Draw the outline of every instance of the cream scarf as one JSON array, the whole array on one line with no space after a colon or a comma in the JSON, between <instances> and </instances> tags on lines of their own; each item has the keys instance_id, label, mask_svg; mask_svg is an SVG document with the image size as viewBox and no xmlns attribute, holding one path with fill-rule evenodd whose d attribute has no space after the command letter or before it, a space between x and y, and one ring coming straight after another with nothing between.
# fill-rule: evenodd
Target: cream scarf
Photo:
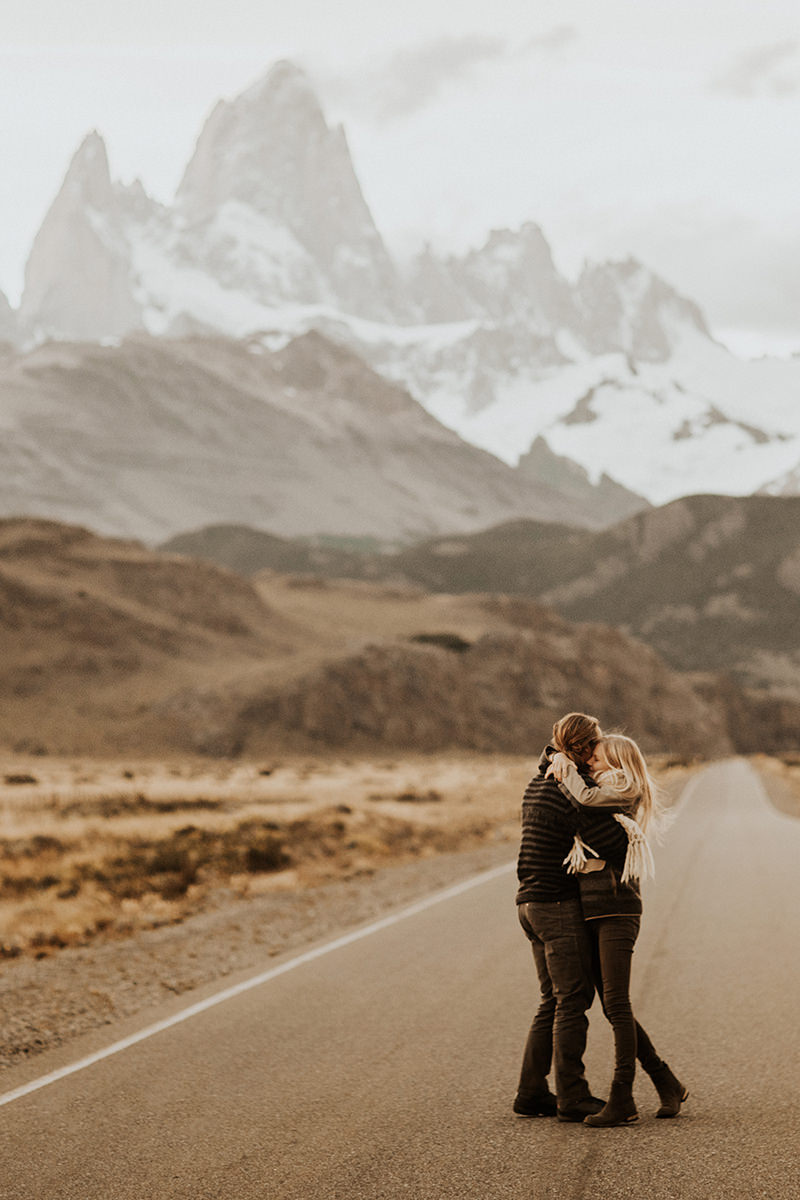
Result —
<instances>
[{"instance_id":1,"label":"cream scarf","mask_svg":"<svg viewBox=\"0 0 800 1200\"><path fill-rule=\"evenodd\" d=\"M621 879L624 883L653 877L656 872L652 852L646 836L634 818L616 812L614 816L626 832L628 839L628 847ZM563 862L569 874L584 873L589 870L587 854L599 859L596 852L581 839L579 835L575 835L572 849Z\"/></svg>"}]
</instances>

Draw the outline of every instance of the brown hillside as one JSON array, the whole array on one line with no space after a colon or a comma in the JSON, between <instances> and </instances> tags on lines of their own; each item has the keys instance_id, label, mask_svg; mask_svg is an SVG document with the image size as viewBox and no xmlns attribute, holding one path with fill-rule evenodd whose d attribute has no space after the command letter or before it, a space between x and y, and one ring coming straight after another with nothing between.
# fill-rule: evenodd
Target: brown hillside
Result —
<instances>
[{"instance_id":1,"label":"brown hillside","mask_svg":"<svg viewBox=\"0 0 800 1200\"><path fill-rule=\"evenodd\" d=\"M0 738L12 747L68 752L151 748L163 744L164 736L154 723L153 704L181 684L205 680L216 685L245 670L255 657L284 655L293 645L289 623L269 610L248 581L208 564L154 554L137 543L99 538L83 529L39 520L0 521L0 652L2 656Z\"/></svg>"},{"instance_id":2,"label":"brown hillside","mask_svg":"<svg viewBox=\"0 0 800 1200\"><path fill-rule=\"evenodd\" d=\"M733 684L704 680L702 693L645 645L602 625L573 625L526 598L436 594L383 583L332 581L265 573L253 582L206 563L148 550L136 543L99 538L83 529L33 519L0 522L0 690L0 742L12 749L67 754L163 754L171 749L217 755L260 754L277 747L439 750L454 747L528 753L546 737L554 719L568 708L595 711L606 726L622 727L642 740L647 749L709 755L760 748L750 740L769 717ZM771 732L787 746L800 721L790 705Z\"/></svg>"},{"instance_id":3,"label":"brown hillside","mask_svg":"<svg viewBox=\"0 0 800 1200\"><path fill-rule=\"evenodd\" d=\"M589 626L573 629L540 609L526 632L489 632L462 650L432 643L374 645L353 656L327 665L281 693L272 690L245 706L236 724L236 748L262 753L278 737L301 746L335 746L361 749L403 747L425 752L456 746L482 751L521 752L546 742L556 715L574 708L601 714L604 726L634 731L648 752L671 747L688 756L725 755L732 750L721 711L702 702L687 680L672 673L652 651L611 630Z\"/></svg>"},{"instance_id":4,"label":"brown hillside","mask_svg":"<svg viewBox=\"0 0 800 1200\"><path fill-rule=\"evenodd\" d=\"M629 518L609 530L593 531L526 519L468 534L449 533L390 554L365 546L342 546L276 538L249 529L216 526L174 539L169 547L254 575L260 567L306 573L325 578L391 579L439 593L500 593L528 597L569 619L611 625L651 645L675 670L731 674L739 687L766 690L775 698L800 704L800 497L698 495L681 499Z\"/></svg>"}]
</instances>

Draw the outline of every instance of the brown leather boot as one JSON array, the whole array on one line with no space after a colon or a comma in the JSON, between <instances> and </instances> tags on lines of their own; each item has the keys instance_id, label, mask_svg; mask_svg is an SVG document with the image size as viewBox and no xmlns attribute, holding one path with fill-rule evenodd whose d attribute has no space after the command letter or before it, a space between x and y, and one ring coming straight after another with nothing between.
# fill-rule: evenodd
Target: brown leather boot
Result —
<instances>
[{"instance_id":1,"label":"brown leather boot","mask_svg":"<svg viewBox=\"0 0 800 1200\"><path fill-rule=\"evenodd\" d=\"M661 1102L661 1106L656 1113L657 1118L671 1118L679 1115L681 1104L689 1097L689 1092L674 1075L666 1063L651 1073L651 1078L657 1090Z\"/></svg>"},{"instance_id":2,"label":"brown leather boot","mask_svg":"<svg viewBox=\"0 0 800 1200\"><path fill-rule=\"evenodd\" d=\"M604 1107L597 1113L586 1117L584 1123L595 1128L617 1126L636 1122L639 1118L635 1103L633 1099L631 1084L613 1081L611 1085L609 1098Z\"/></svg>"}]
</instances>

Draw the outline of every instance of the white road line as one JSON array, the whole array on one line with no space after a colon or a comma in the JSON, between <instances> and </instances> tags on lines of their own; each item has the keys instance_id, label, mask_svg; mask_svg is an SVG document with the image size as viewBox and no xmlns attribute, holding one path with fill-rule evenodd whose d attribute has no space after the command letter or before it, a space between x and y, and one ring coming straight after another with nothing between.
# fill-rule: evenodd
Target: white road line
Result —
<instances>
[{"instance_id":1,"label":"white road line","mask_svg":"<svg viewBox=\"0 0 800 1200\"><path fill-rule=\"evenodd\" d=\"M209 1009L312 961L398 923L431 907L511 871L516 864L512 862L481 873L465 881L429 896L399 911L306 952L286 962L212 995L166 1018L73 1063L51 1072L0 1096L1 1107L95 1064Z\"/></svg>"}]
</instances>

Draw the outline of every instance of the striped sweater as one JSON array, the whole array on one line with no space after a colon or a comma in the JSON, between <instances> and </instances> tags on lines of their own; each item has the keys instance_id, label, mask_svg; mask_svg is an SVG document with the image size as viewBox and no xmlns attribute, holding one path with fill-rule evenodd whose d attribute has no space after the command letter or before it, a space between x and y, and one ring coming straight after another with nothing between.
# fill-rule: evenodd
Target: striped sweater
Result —
<instances>
[{"instance_id":1,"label":"striped sweater","mask_svg":"<svg viewBox=\"0 0 800 1200\"><path fill-rule=\"evenodd\" d=\"M564 860L570 852L576 832L602 857L621 869L627 850L627 836L609 808L595 809L581 807L552 777L546 779L544 775L554 750L547 746L540 760L538 774L530 781L523 796L521 841L517 865L518 888L517 903L538 902L555 902L577 898L580 894L577 876L567 874Z\"/></svg>"}]
</instances>

